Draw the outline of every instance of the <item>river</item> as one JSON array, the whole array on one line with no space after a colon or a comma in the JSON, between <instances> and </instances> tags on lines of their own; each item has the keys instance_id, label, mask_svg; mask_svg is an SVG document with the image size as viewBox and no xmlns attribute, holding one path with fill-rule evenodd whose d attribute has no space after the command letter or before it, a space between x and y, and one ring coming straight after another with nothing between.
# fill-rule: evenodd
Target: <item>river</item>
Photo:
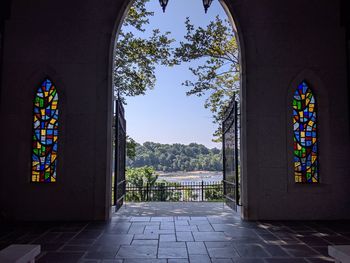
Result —
<instances>
[{"instance_id":1,"label":"river","mask_svg":"<svg viewBox=\"0 0 350 263\"><path fill-rule=\"evenodd\" d=\"M193 171L191 172L171 172L167 173L161 172L156 172L159 176L157 181L164 180L170 182L198 182L202 181L207 182L215 182L222 181L223 177L222 172L204 171Z\"/></svg>"}]
</instances>

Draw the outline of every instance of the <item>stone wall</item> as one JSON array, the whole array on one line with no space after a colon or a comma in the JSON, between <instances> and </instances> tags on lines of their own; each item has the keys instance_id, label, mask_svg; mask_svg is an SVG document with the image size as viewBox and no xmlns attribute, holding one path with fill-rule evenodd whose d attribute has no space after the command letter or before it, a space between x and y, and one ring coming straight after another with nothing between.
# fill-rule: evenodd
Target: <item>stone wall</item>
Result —
<instances>
[{"instance_id":1,"label":"stone wall","mask_svg":"<svg viewBox=\"0 0 350 263\"><path fill-rule=\"evenodd\" d=\"M34 3L24 0L13 0L11 18L6 21L5 33L0 114L2 122L0 142L1 148L0 171L0 209L3 217L13 220L99 220L108 219L110 215L111 133L112 94L111 81L111 56L114 38L128 4L127 0L53 0L49 1L39 0ZM339 1L269 0L227 0L226 3L233 16L237 26L242 50L242 99L243 103L242 142L244 219L350 219L348 190L350 185L348 156L349 152L349 105L348 100L345 28L341 25ZM320 169L321 183L317 185L297 185L293 183L291 137L292 139L291 95L298 82L304 79L308 80L318 97L320 104ZM35 89L47 74L56 83L60 97L60 117L59 152L57 184L30 184L31 162L32 110Z\"/></svg>"}]
</instances>

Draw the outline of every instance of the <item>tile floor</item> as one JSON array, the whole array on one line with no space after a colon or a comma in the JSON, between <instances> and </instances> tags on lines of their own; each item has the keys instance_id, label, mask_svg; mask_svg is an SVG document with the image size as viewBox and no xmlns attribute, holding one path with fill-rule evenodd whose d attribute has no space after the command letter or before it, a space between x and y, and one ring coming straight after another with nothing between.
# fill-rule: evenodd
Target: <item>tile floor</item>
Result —
<instances>
[{"instance_id":1,"label":"tile floor","mask_svg":"<svg viewBox=\"0 0 350 263\"><path fill-rule=\"evenodd\" d=\"M256 262L272 263L333 262L327 255L327 246L334 244L350 244L350 222L343 221L303 222L251 222L241 221L238 215L234 213L220 203L212 203L170 204L173 209L173 213L178 210L184 210L181 215L171 215L170 211L161 215L161 208L165 209L164 204L149 204L146 213L140 204L130 204L129 208L124 208L108 222L43 223L29 223L18 225L0 225L0 249L12 243L22 243L41 244L42 251L36 262L78 262L91 263L95 262L104 263L130 262L151 263L183 263L187 262L196 263ZM216 215L212 213L211 207L215 211ZM154 210L153 214L149 211Z\"/></svg>"}]
</instances>

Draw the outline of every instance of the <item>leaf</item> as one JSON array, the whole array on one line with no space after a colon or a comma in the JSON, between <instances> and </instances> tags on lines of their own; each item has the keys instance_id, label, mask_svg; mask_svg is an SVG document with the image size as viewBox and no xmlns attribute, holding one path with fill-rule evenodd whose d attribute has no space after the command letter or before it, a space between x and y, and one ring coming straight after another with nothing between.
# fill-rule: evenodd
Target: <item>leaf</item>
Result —
<instances>
[{"instance_id":1,"label":"leaf","mask_svg":"<svg viewBox=\"0 0 350 263\"><path fill-rule=\"evenodd\" d=\"M187 16L185 21L185 25L187 32L184 37L185 41L180 42L178 47L175 50L175 59L177 63L197 61L201 64L195 68L188 67L196 80L185 80L182 84L190 89L185 93L189 96L193 95L201 97L207 95L208 97L205 102L204 107L210 109L213 117L213 121L218 127L214 134L214 141L221 141L221 130L220 126L223 119L225 109L229 103L239 92L240 71L239 58L239 51L236 37L232 28L228 20L223 20L217 16L213 22L212 20L206 28L199 27L195 27Z\"/></svg>"}]
</instances>

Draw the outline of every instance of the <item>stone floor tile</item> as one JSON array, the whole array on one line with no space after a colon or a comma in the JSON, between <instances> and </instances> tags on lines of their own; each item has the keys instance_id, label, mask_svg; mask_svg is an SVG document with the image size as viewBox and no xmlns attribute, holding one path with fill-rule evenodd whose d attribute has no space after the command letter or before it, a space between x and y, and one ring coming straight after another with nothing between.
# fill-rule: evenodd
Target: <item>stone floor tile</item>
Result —
<instances>
[{"instance_id":1,"label":"stone floor tile","mask_svg":"<svg viewBox=\"0 0 350 263\"><path fill-rule=\"evenodd\" d=\"M159 242L159 248L166 248L170 247L179 248L186 248L186 243L184 242Z\"/></svg>"},{"instance_id":2,"label":"stone floor tile","mask_svg":"<svg viewBox=\"0 0 350 263\"><path fill-rule=\"evenodd\" d=\"M166 222L172 222L174 221L174 217L171 217L161 216L159 217L151 217L151 221L155 221Z\"/></svg>"},{"instance_id":3,"label":"stone floor tile","mask_svg":"<svg viewBox=\"0 0 350 263\"><path fill-rule=\"evenodd\" d=\"M231 238L227 236L222 232L193 232L193 234L195 241L227 241L231 240Z\"/></svg>"},{"instance_id":4,"label":"stone floor tile","mask_svg":"<svg viewBox=\"0 0 350 263\"><path fill-rule=\"evenodd\" d=\"M306 244L310 246L326 246L331 245L331 242L330 242L325 239L319 237L311 236L305 236L301 237L298 237L299 240Z\"/></svg>"},{"instance_id":5,"label":"stone floor tile","mask_svg":"<svg viewBox=\"0 0 350 263\"><path fill-rule=\"evenodd\" d=\"M162 242L176 241L176 237L175 234L160 234L159 237L159 241Z\"/></svg>"},{"instance_id":6,"label":"stone floor tile","mask_svg":"<svg viewBox=\"0 0 350 263\"><path fill-rule=\"evenodd\" d=\"M41 263L48 263L46 262L53 263L63 263L61 262L68 263L75 263L79 261L82 257L85 254L81 252L48 252L48 253L39 258L36 262Z\"/></svg>"},{"instance_id":7,"label":"stone floor tile","mask_svg":"<svg viewBox=\"0 0 350 263\"><path fill-rule=\"evenodd\" d=\"M326 236L322 238L324 239L333 245L350 245L350 239L347 238L343 236L339 235L333 235L329 236Z\"/></svg>"},{"instance_id":8,"label":"stone floor tile","mask_svg":"<svg viewBox=\"0 0 350 263\"><path fill-rule=\"evenodd\" d=\"M94 242L97 244L104 244L108 245L112 244L119 245L130 244L133 238L133 235L127 234L103 234Z\"/></svg>"},{"instance_id":9,"label":"stone floor tile","mask_svg":"<svg viewBox=\"0 0 350 263\"><path fill-rule=\"evenodd\" d=\"M141 259L154 258L154 260L157 256L157 246L149 246L135 245L132 245L128 246L121 246L116 256L116 258L124 258Z\"/></svg>"},{"instance_id":10,"label":"stone floor tile","mask_svg":"<svg viewBox=\"0 0 350 263\"><path fill-rule=\"evenodd\" d=\"M115 252L115 253L119 250L120 246L121 245L110 243L112 244L95 244L91 246L88 250L90 252Z\"/></svg>"},{"instance_id":11,"label":"stone floor tile","mask_svg":"<svg viewBox=\"0 0 350 263\"><path fill-rule=\"evenodd\" d=\"M188 253L188 254L192 255L201 254L207 255L208 253L208 252L203 242L186 242Z\"/></svg>"},{"instance_id":12,"label":"stone floor tile","mask_svg":"<svg viewBox=\"0 0 350 263\"><path fill-rule=\"evenodd\" d=\"M305 259L301 258L266 258L264 259L266 263L307 263L307 261ZM235 260L234 262L236 262Z\"/></svg>"},{"instance_id":13,"label":"stone floor tile","mask_svg":"<svg viewBox=\"0 0 350 263\"><path fill-rule=\"evenodd\" d=\"M189 225L188 220L175 220L175 226L188 226Z\"/></svg>"},{"instance_id":14,"label":"stone floor tile","mask_svg":"<svg viewBox=\"0 0 350 263\"><path fill-rule=\"evenodd\" d=\"M219 223L213 223L211 224L215 231L226 231L226 230L228 231L235 228L235 225L234 225L230 223L225 224Z\"/></svg>"},{"instance_id":15,"label":"stone floor tile","mask_svg":"<svg viewBox=\"0 0 350 263\"><path fill-rule=\"evenodd\" d=\"M121 208L122 212L114 215L110 221L104 222L76 223L72 222L23 225L14 226L0 225L0 249L17 242L26 243L39 243L43 250L36 262L49 262L120 263L134 262L141 263L171 263L198 262L202 263L209 262L267 263L271 262L304 263L332 262L328 255L327 244L350 244L350 223L345 221L339 222L334 221L320 222L297 222L279 221L267 222L263 221L255 222L242 221L229 210L223 210L222 204L218 204L168 203L156 204L157 208L151 203L136 205L144 212L133 210L133 217L126 213L127 209ZM184 256L185 252L190 255L185 258L168 258L174 256ZM225 258L225 252L231 258ZM178 211L184 212L179 217ZM165 257L158 259L158 254ZM161 217L163 213L170 216ZM209 212L210 216L202 216ZM177 241L163 241L166 240L175 240L175 236ZM211 231L210 226L216 231Z\"/></svg>"},{"instance_id":16,"label":"stone floor tile","mask_svg":"<svg viewBox=\"0 0 350 263\"><path fill-rule=\"evenodd\" d=\"M268 253L269 254L273 257L289 257L289 256L280 246L276 245L263 245L264 248Z\"/></svg>"},{"instance_id":17,"label":"stone floor tile","mask_svg":"<svg viewBox=\"0 0 350 263\"><path fill-rule=\"evenodd\" d=\"M207 248L215 248L232 247L233 249L234 245L232 242L226 241L228 242L224 242L218 241L220 242L206 241L208 242L204 242Z\"/></svg>"},{"instance_id":18,"label":"stone floor tile","mask_svg":"<svg viewBox=\"0 0 350 263\"><path fill-rule=\"evenodd\" d=\"M333 259L329 257L322 257L320 258L305 258L306 261L310 263L327 263L334 262L334 259Z\"/></svg>"},{"instance_id":19,"label":"stone floor tile","mask_svg":"<svg viewBox=\"0 0 350 263\"><path fill-rule=\"evenodd\" d=\"M132 224L127 233L130 234L143 234L144 230L145 230L145 226L143 225L138 225Z\"/></svg>"},{"instance_id":20,"label":"stone floor tile","mask_svg":"<svg viewBox=\"0 0 350 263\"><path fill-rule=\"evenodd\" d=\"M175 228L176 232L189 232L193 230L193 228L197 229L197 226L183 225L176 225Z\"/></svg>"},{"instance_id":21,"label":"stone floor tile","mask_svg":"<svg viewBox=\"0 0 350 263\"><path fill-rule=\"evenodd\" d=\"M312 246L311 248L315 250L322 255L328 257L329 253L328 255L328 246Z\"/></svg>"},{"instance_id":22,"label":"stone floor tile","mask_svg":"<svg viewBox=\"0 0 350 263\"><path fill-rule=\"evenodd\" d=\"M240 245L241 244L247 244L264 245L269 245L264 242L266 241L264 241L258 237L241 237L239 238L232 238L232 241L230 241L234 244Z\"/></svg>"},{"instance_id":23,"label":"stone floor tile","mask_svg":"<svg viewBox=\"0 0 350 263\"><path fill-rule=\"evenodd\" d=\"M261 245L257 245L252 244L248 245L235 245L235 247L238 253L241 257L252 257L256 258L267 257L269 256L262 246Z\"/></svg>"},{"instance_id":24,"label":"stone floor tile","mask_svg":"<svg viewBox=\"0 0 350 263\"><path fill-rule=\"evenodd\" d=\"M189 255L189 259L190 263L211 263L211 260L209 256L205 255Z\"/></svg>"},{"instance_id":25,"label":"stone floor tile","mask_svg":"<svg viewBox=\"0 0 350 263\"><path fill-rule=\"evenodd\" d=\"M187 248L178 248L170 247L164 248L166 247L160 247L158 250L158 258L188 258Z\"/></svg>"},{"instance_id":26,"label":"stone floor tile","mask_svg":"<svg viewBox=\"0 0 350 263\"><path fill-rule=\"evenodd\" d=\"M151 218L152 217L132 217L130 220L130 222L150 222Z\"/></svg>"},{"instance_id":27,"label":"stone floor tile","mask_svg":"<svg viewBox=\"0 0 350 263\"><path fill-rule=\"evenodd\" d=\"M107 233L124 234L126 234L129 229L131 225L131 223L129 222L121 222L123 223L118 223L114 226L111 227L107 229L106 230Z\"/></svg>"},{"instance_id":28,"label":"stone floor tile","mask_svg":"<svg viewBox=\"0 0 350 263\"><path fill-rule=\"evenodd\" d=\"M68 242L67 243L67 244L72 245L91 245L95 242L97 241L94 239L76 239L74 238Z\"/></svg>"},{"instance_id":29,"label":"stone floor tile","mask_svg":"<svg viewBox=\"0 0 350 263\"><path fill-rule=\"evenodd\" d=\"M208 248L208 252L210 257L215 258L228 258L239 257L239 255L236 250L232 247L225 247L221 248Z\"/></svg>"},{"instance_id":30,"label":"stone floor tile","mask_svg":"<svg viewBox=\"0 0 350 263\"><path fill-rule=\"evenodd\" d=\"M266 262L262 259L254 258L235 258L233 259L232 259L234 263L264 263Z\"/></svg>"},{"instance_id":31,"label":"stone floor tile","mask_svg":"<svg viewBox=\"0 0 350 263\"><path fill-rule=\"evenodd\" d=\"M64 251L79 252L88 251L93 246L87 245L65 245L67 246L63 246L60 250L60 251Z\"/></svg>"},{"instance_id":32,"label":"stone floor tile","mask_svg":"<svg viewBox=\"0 0 350 263\"><path fill-rule=\"evenodd\" d=\"M84 257L84 259L115 259L115 258L117 251L113 252L102 252L97 251L93 252L87 252L87 253Z\"/></svg>"},{"instance_id":33,"label":"stone floor tile","mask_svg":"<svg viewBox=\"0 0 350 263\"><path fill-rule=\"evenodd\" d=\"M168 263L189 263L189 260L187 259L168 259Z\"/></svg>"},{"instance_id":34,"label":"stone floor tile","mask_svg":"<svg viewBox=\"0 0 350 263\"><path fill-rule=\"evenodd\" d=\"M127 259L122 263L167 263L167 260L165 259Z\"/></svg>"},{"instance_id":35,"label":"stone floor tile","mask_svg":"<svg viewBox=\"0 0 350 263\"><path fill-rule=\"evenodd\" d=\"M51 243L47 244L43 243L45 244L41 244L41 251L56 251L61 249L64 245L64 243ZM15 242L13 243L17 243L19 242ZM35 242L34 243L35 245Z\"/></svg>"},{"instance_id":36,"label":"stone floor tile","mask_svg":"<svg viewBox=\"0 0 350 263\"><path fill-rule=\"evenodd\" d=\"M194 241L192 234L192 232L176 232L176 237L177 241Z\"/></svg>"},{"instance_id":37,"label":"stone floor tile","mask_svg":"<svg viewBox=\"0 0 350 263\"><path fill-rule=\"evenodd\" d=\"M181 221L186 220L186 221L190 220L190 216L176 216L175 218L175 222L177 220Z\"/></svg>"},{"instance_id":38,"label":"stone floor tile","mask_svg":"<svg viewBox=\"0 0 350 263\"><path fill-rule=\"evenodd\" d=\"M197 225L198 230L201 232L210 232L214 231L213 227L209 224L201 224Z\"/></svg>"},{"instance_id":39,"label":"stone floor tile","mask_svg":"<svg viewBox=\"0 0 350 263\"><path fill-rule=\"evenodd\" d=\"M157 230L161 229L159 227L161 226L157 224L158 225L153 225L145 226L145 227L144 231Z\"/></svg>"},{"instance_id":40,"label":"stone floor tile","mask_svg":"<svg viewBox=\"0 0 350 263\"><path fill-rule=\"evenodd\" d=\"M84 238L88 239L91 238L95 238L99 237L102 233L102 228L101 230L97 230L81 231L77 236L76 234L75 238L81 238L85 239Z\"/></svg>"},{"instance_id":41,"label":"stone floor tile","mask_svg":"<svg viewBox=\"0 0 350 263\"><path fill-rule=\"evenodd\" d=\"M151 234L135 234L134 237L134 241L135 239L148 240L155 240L159 239L159 235L157 234L153 234L153 233Z\"/></svg>"},{"instance_id":42,"label":"stone floor tile","mask_svg":"<svg viewBox=\"0 0 350 263\"><path fill-rule=\"evenodd\" d=\"M136 225L142 225L146 227L147 226L160 226L160 222L147 222L149 221L145 222L141 222L141 221L139 222L134 222L131 224Z\"/></svg>"},{"instance_id":43,"label":"stone floor tile","mask_svg":"<svg viewBox=\"0 0 350 263\"><path fill-rule=\"evenodd\" d=\"M190 219L192 221L208 221L207 217L205 216L191 216Z\"/></svg>"},{"instance_id":44,"label":"stone floor tile","mask_svg":"<svg viewBox=\"0 0 350 263\"><path fill-rule=\"evenodd\" d=\"M175 230L175 224L172 222L162 222L160 226L160 230Z\"/></svg>"},{"instance_id":45,"label":"stone floor tile","mask_svg":"<svg viewBox=\"0 0 350 263\"><path fill-rule=\"evenodd\" d=\"M132 245L143 245L147 246L145 245L157 246L158 244L158 240L133 240L131 244Z\"/></svg>"},{"instance_id":46,"label":"stone floor tile","mask_svg":"<svg viewBox=\"0 0 350 263\"><path fill-rule=\"evenodd\" d=\"M189 225L193 226L197 226L204 225L204 226L210 224L209 221L205 221L197 220L199 221L193 220L195 221L191 220L189 221Z\"/></svg>"},{"instance_id":47,"label":"stone floor tile","mask_svg":"<svg viewBox=\"0 0 350 263\"><path fill-rule=\"evenodd\" d=\"M316 251L305 245L283 245L282 248L288 252L286 253L288 253L295 257L308 257L319 256L320 254Z\"/></svg>"},{"instance_id":48,"label":"stone floor tile","mask_svg":"<svg viewBox=\"0 0 350 263\"><path fill-rule=\"evenodd\" d=\"M212 263L233 263L232 259L228 258L229 259L223 259L211 258Z\"/></svg>"},{"instance_id":49,"label":"stone floor tile","mask_svg":"<svg viewBox=\"0 0 350 263\"><path fill-rule=\"evenodd\" d=\"M154 229L152 230L145 230L144 233L145 235L154 234L175 234L175 230L171 230L169 229L165 230L161 229L163 230L159 229Z\"/></svg>"}]
</instances>

